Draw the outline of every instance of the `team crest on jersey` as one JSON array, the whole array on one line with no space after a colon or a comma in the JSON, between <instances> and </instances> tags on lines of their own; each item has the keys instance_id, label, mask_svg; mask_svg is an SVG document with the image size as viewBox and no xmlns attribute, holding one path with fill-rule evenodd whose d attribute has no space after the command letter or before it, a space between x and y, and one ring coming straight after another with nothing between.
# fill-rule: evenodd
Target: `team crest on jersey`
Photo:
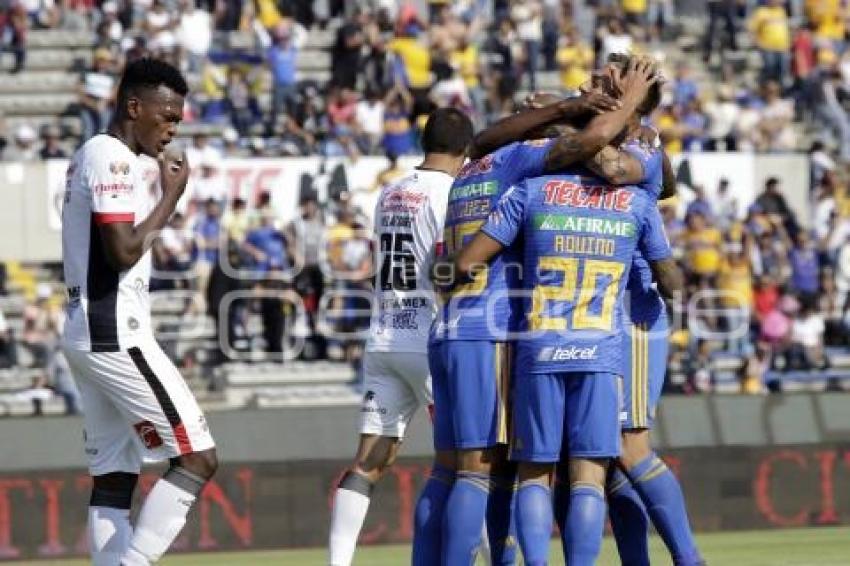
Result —
<instances>
[{"instance_id":1,"label":"team crest on jersey","mask_svg":"<svg viewBox=\"0 0 850 566\"><path fill-rule=\"evenodd\" d=\"M114 175L128 175L130 172L130 167L129 163L121 161L122 162L110 162L109 167L110 172Z\"/></svg>"},{"instance_id":2,"label":"team crest on jersey","mask_svg":"<svg viewBox=\"0 0 850 566\"><path fill-rule=\"evenodd\" d=\"M132 425L143 444L148 449L153 449L163 445L163 441L161 437L158 433L154 425L149 421L143 421Z\"/></svg>"}]
</instances>

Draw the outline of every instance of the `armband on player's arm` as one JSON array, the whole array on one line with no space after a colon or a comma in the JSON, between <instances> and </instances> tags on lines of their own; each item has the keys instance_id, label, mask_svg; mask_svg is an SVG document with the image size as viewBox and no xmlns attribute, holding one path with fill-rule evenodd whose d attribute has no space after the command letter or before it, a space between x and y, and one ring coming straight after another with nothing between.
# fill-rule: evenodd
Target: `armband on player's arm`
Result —
<instances>
[{"instance_id":1,"label":"armband on player's arm","mask_svg":"<svg viewBox=\"0 0 850 566\"><path fill-rule=\"evenodd\" d=\"M671 257L666 259L653 261L649 262L653 275L653 279L656 281L659 292L665 299L670 300L674 299L682 295L685 289L684 278L681 270L674 259Z\"/></svg>"}]
</instances>

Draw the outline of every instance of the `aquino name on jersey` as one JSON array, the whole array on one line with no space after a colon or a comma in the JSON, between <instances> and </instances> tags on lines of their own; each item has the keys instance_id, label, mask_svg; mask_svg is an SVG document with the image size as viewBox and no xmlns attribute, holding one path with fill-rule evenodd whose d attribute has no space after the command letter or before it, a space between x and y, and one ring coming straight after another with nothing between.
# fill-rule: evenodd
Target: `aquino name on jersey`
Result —
<instances>
[{"instance_id":1,"label":"aquino name on jersey","mask_svg":"<svg viewBox=\"0 0 850 566\"><path fill-rule=\"evenodd\" d=\"M621 372L622 299L635 249L650 261L667 259L671 254L654 198L635 186L614 187L598 179L580 174L562 173L528 179L510 188L504 195L481 230L505 246L511 246L521 235L524 239L523 276L525 318L517 337L517 365L533 373L582 372Z\"/></svg>"}]
</instances>

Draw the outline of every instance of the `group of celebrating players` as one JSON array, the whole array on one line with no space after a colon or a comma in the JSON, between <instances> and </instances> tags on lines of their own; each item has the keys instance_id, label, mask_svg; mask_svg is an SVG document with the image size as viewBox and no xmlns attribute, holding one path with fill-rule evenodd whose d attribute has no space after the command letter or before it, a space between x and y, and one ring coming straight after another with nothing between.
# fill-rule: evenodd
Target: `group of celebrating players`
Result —
<instances>
[{"instance_id":1,"label":"group of celebrating players","mask_svg":"<svg viewBox=\"0 0 850 566\"><path fill-rule=\"evenodd\" d=\"M377 257L373 317L364 361L365 385L360 442L353 465L343 476L334 495L329 542L329 564L350 565L374 486L395 458L409 422L418 407L428 405L432 412L435 458L415 511L412 565L473 565L479 552L493 565L515 564L519 547L527 566L547 565L554 521L560 530L566 564L573 566L593 565L599 555L607 514L623 565L648 565L648 522L656 527L677 566L704 564L693 538L679 482L651 447L649 434L663 383L667 356L668 318L665 302L683 291L682 275L673 259L656 203L675 193L675 176L653 130L641 122L660 103L660 74L648 58L614 54L577 98L563 100L539 94L526 101L526 108L474 137L469 118L454 109L439 109L430 116L421 137L425 158L413 172L382 190L374 216Z\"/></svg>"},{"instance_id":2,"label":"group of celebrating players","mask_svg":"<svg viewBox=\"0 0 850 566\"><path fill-rule=\"evenodd\" d=\"M344 474L334 495L330 533L330 565L350 565L375 484L395 458L409 421L421 405L433 409L435 459L416 507L412 563L417 566L473 564L479 551L492 565L515 564L519 547L527 565L547 565L553 522L558 524L568 565L592 565L599 554L607 509L623 565L648 565L647 532L651 519L677 566L704 564L692 536L680 485L651 447L649 433L664 377L667 353L667 313L663 299L682 291L681 275L672 257L655 202L676 191L672 170L653 132L640 123L660 102L660 76L650 59L613 55L578 98L563 100L541 94L528 101L528 107L474 137L470 119L455 109L439 109L430 116L421 136L425 159L413 172L382 190L374 216L377 254L373 316L364 360L366 379L360 442L353 466ZM168 221L186 187L189 172L185 157L164 151L176 133L188 87L177 69L162 61L145 58L127 65L118 90L116 111L107 132L93 137L76 153L69 168L63 211L63 258L69 299L62 345L84 401L86 453L93 482L88 514L88 544L95 566L142 566L158 560L182 530L188 511L217 467L215 446L204 416L178 370L153 339L147 283L151 271L150 242ZM128 514L142 462L169 460L171 466L146 496L134 528ZM144 159L159 157L159 194L151 193Z\"/></svg>"}]
</instances>

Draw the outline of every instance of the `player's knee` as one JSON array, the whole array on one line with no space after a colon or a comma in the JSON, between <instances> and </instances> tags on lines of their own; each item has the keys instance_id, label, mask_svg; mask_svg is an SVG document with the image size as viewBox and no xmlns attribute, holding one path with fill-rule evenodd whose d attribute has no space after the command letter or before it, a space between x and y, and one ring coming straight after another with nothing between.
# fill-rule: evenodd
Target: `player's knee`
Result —
<instances>
[{"instance_id":1,"label":"player's knee","mask_svg":"<svg viewBox=\"0 0 850 566\"><path fill-rule=\"evenodd\" d=\"M212 478L218 468L218 464L217 455L215 449L211 449L205 451L192 453L181 456L176 459L178 466L205 480Z\"/></svg>"},{"instance_id":2,"label":"player's knee","mask_svg":"<svg viewBox=\"0 0 850 566\"><path fill-rule=\"evenodd\" d=\"M493 457L492 451L486 449L484 450L464 450L459 452L458 459L458 466L459 470L470 472L488 474L491 472Z\"/></svg>"},{"instance_id":3,"label":"player's knee","mask_svg":"<svg viewBox=\"0 0 850 566\"><path fill-rule=\"evenodd\" d=\"M90 506L95 507L108 507L122 509L129 509L138 478L137 474L122 472L115 472L93 476L93 484L90 501Z\"/></svg>"},{"instance_id":4,"label":"player's knee","mask_svg":"<svg viewBox=\"0 0 850 566\"><path fill-rule=\"evenodd\" d=\"M622 449L618 461L620 466L626 470L631 469L651 455L652 451L648 436L641 431L634 433L629 432L623 435Z\"/></svg>"}]
</instances>

